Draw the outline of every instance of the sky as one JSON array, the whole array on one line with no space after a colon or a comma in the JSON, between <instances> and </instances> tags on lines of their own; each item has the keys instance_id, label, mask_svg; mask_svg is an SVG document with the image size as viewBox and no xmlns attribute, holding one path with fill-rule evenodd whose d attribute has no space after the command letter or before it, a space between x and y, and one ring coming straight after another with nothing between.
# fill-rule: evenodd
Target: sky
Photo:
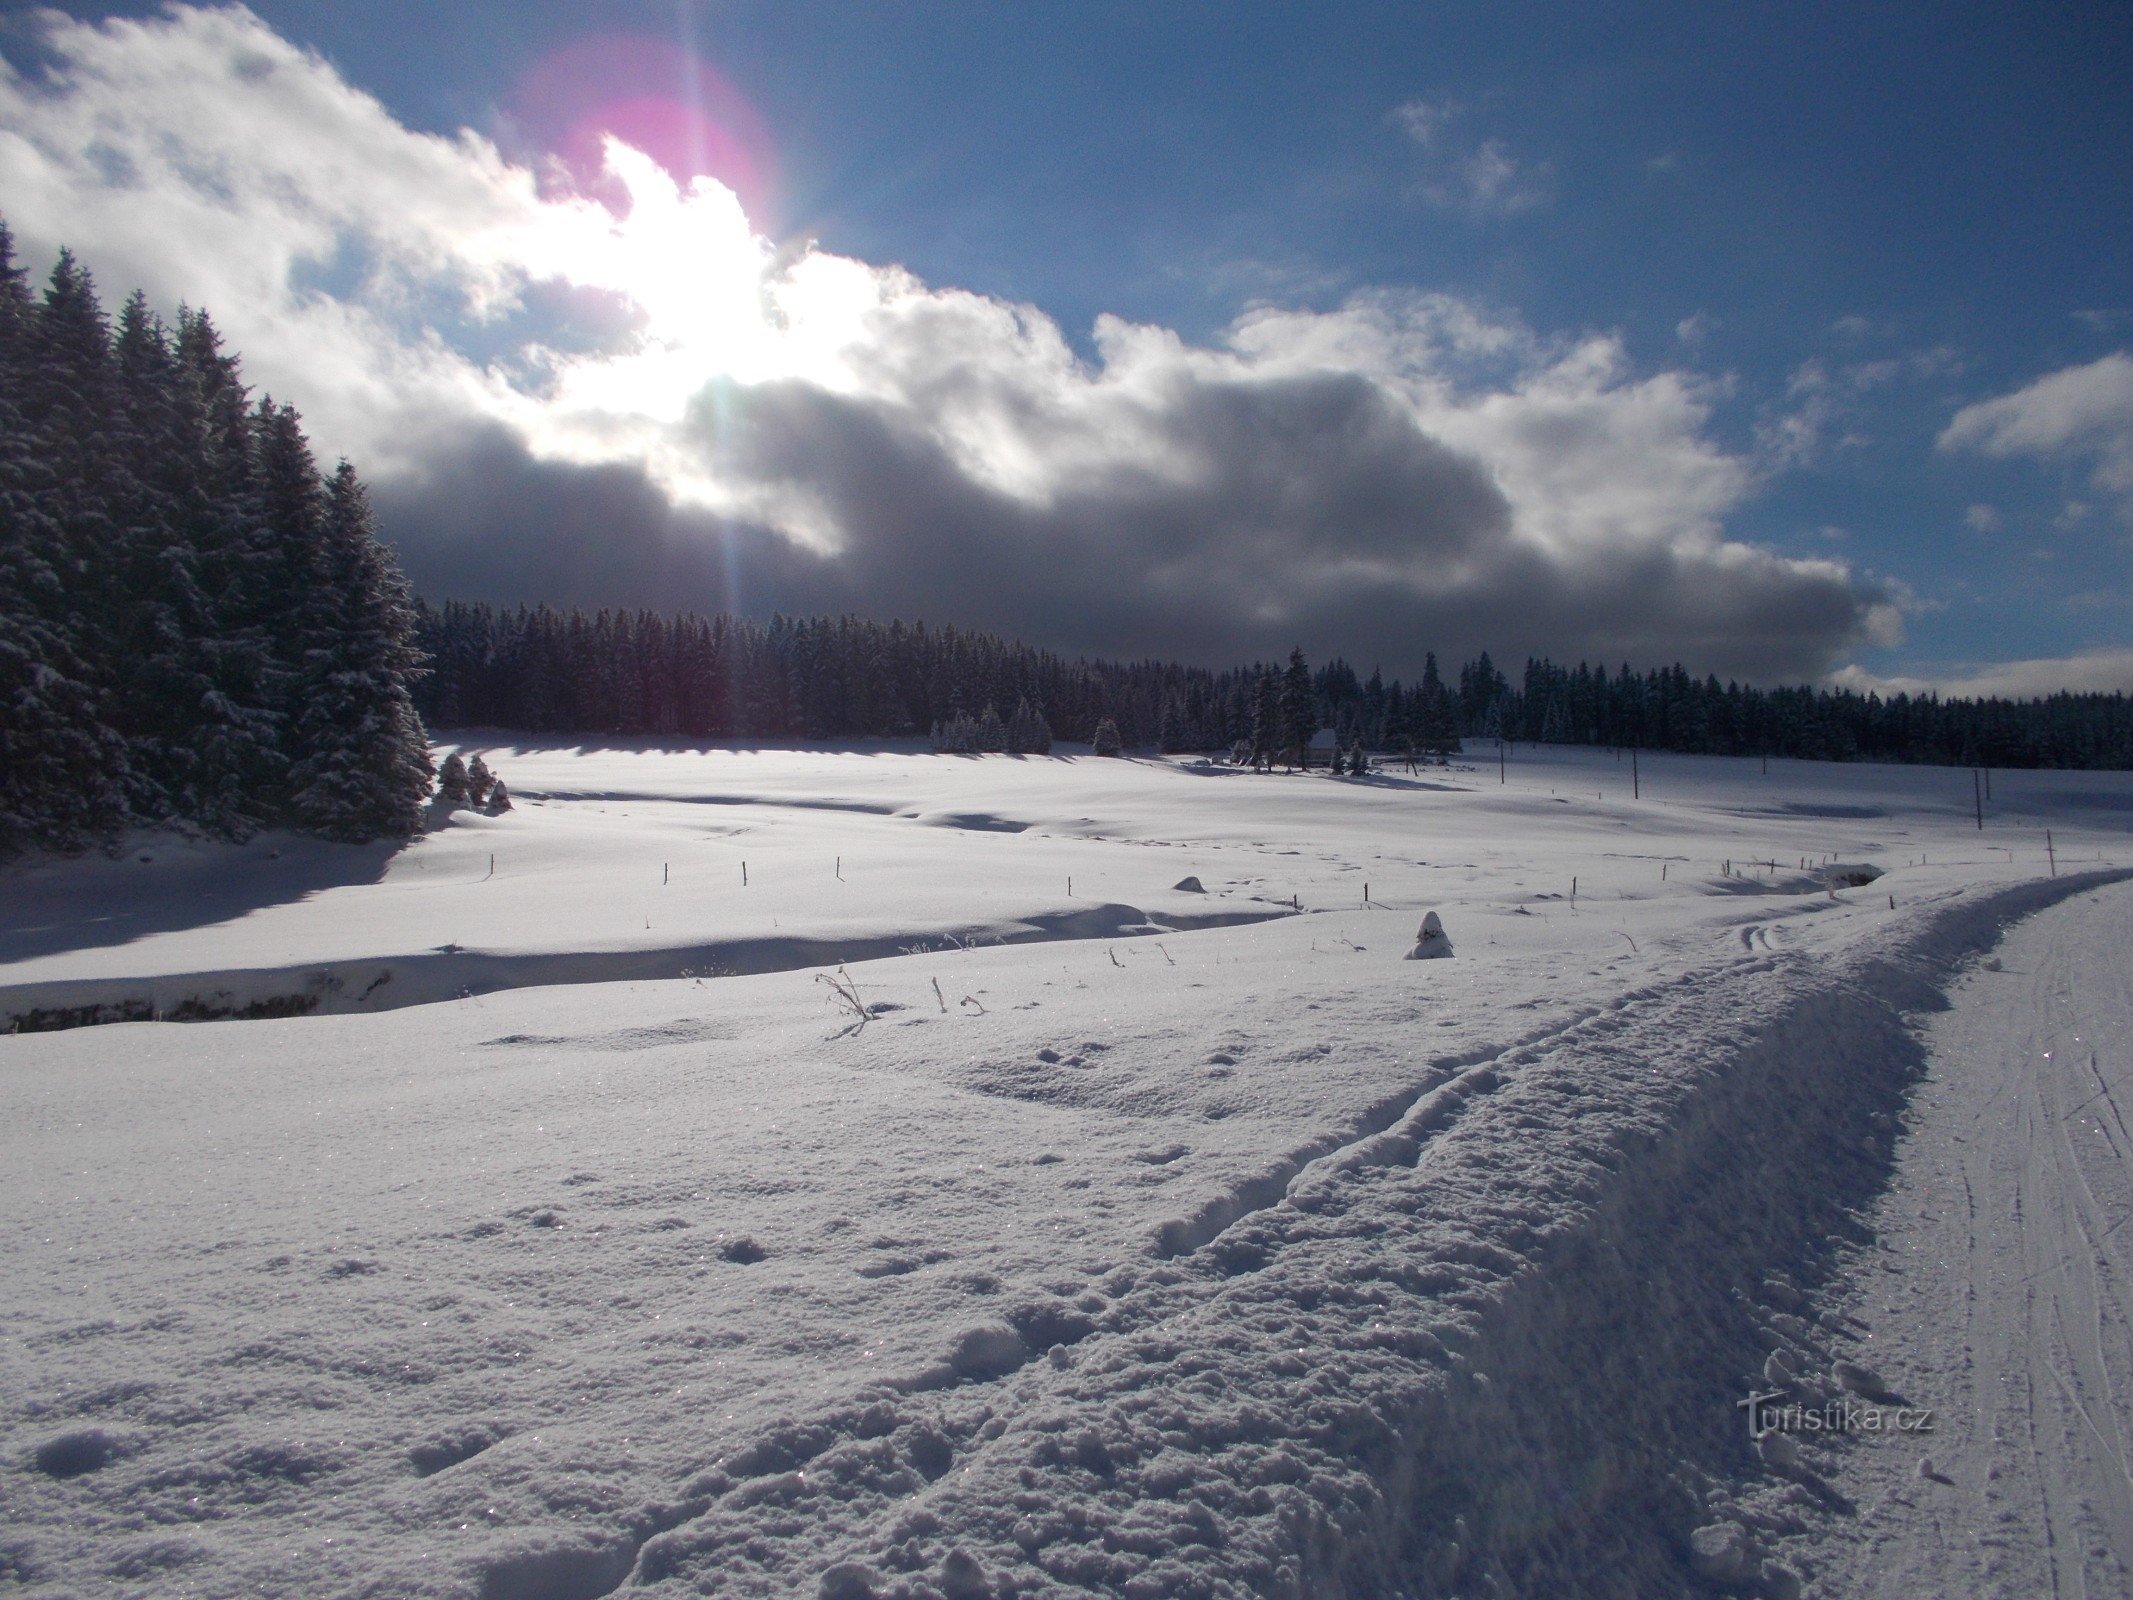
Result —
<instances>
[{"instance_id":1,"label":"sky","mask_svg":"<svg viewBox=\"0 0 2133 1600\"><path fill-rule=\"evenodd\" d=\"M2133 13L2100 5L1098 5L643 3L260 3L251 9L117 6L0 10L0 208L33 275L70 245L114 303L138 285L163 312L204 305L258 390L297 404L322 455L353 459L418 590L431 599L862 613L989 628L1063 651L1224 663L1304 649L1410 677L1424 654L1683 664L1724 677L1999 693L2133 687L2133 94Z\"/></svg>"}]
</instances>

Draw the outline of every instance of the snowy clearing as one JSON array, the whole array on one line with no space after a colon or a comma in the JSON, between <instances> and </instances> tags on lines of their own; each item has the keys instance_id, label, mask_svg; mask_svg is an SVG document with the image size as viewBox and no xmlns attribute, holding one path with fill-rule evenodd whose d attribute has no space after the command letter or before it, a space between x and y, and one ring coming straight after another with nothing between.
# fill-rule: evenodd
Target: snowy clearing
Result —
<instances>
[{"instance_id":1,"label":"snowy clearing","mask_svg":"<svg viewBox=\"0 0 2133 1600\"><path fill-rule=\"evenodd\" d=\"M1888 1479L1883 1442L1818 1442L1781 1471L1752 1446L1738 1408L1780 1345L1803 1394L1849 1360L1941 1408L1999 1393L1996 1349L2026 1350L2054 1560L2102 1594L2127 1537L2118 1404L2131 1383L2111 1229L2127 1208L2123 1145L2071 1082L1995 1070L2036 1025L1970 988L2010 979L2031 932L2114 1043L2132 859L2133 777L1999 772L1980 833L1968 772L1654 757L1568 749L1361 781L1249 775L1189 762L482 746L519 809L442 828L395 856L266 838L237 850L146 838L117 860L38 864L0 878L0 1011L18 1017L306 1004L309 1016L89 1027L0 1037L6 1299L0 1310L0 1572L50 1593L417 1595L572 1600L639 1586L722 1595L1194 1595L1921 1593L1979 1583L1920 1487L1980 1495L2007 1429L1946 1427L1927 1449L1952 1484ZM1931 1250L1953 1213L1920 1194L1966 1164L2017 1172L2027 1228L1979 1246L1980 1331L1960 1338L1930 1300L1948 1284L1906 1268L1916 1312L1888 1320L1872 1252ZM1425 911L1441 913L1452 959L1406 962ZM2031 913L1992 974L1969 962ZM1969 1145L1930 1133L1946 1116L1983 1120ZM1865 1587L1873 1551L1886 1569L1941 1578Z\"/></svg>"}]
</instances>

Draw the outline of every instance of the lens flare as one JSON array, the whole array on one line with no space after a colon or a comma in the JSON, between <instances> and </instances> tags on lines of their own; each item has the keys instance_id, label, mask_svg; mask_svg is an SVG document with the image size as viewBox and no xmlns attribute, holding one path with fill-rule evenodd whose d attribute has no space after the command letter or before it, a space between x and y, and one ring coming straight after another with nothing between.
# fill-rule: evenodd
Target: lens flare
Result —
<instances>
[{"instance_id":1,"label":"lens flare","mask_svg":"<svg viewBox=\"0 0 2133 1600\"><path fill-rule=\"evenodd\" d=\"M726 78L684 43L644 36L604 35L583 38L550 53L524 75L507 101L512 131L528 146L562 162L579 191L622 202L607 178L606 141L618 139L655 160L684 189L697 177L710 177L733 191L757 226L772 229L776 220L775 163L763 119Z\"/></svg>"}]
</instances>

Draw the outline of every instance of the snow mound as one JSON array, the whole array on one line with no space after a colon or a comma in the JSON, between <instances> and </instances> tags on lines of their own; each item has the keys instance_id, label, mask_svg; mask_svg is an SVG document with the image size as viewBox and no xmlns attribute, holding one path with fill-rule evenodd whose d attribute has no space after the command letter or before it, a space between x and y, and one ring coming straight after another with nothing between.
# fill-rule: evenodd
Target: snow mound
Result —
<instances>
[{"instance_id":1,"label":"snow mound","mask_svg":"<svg viewBox=\"0 0 2133 1600\"><path fill-rule=\"evenodd\" d=\"M1418 930L1417 941L1404 959L1411 960L1444 959L1453 956L1452 946L1444 930L1438 912L1430 911L1425 916Z\"/></svg>"}]
</instances>

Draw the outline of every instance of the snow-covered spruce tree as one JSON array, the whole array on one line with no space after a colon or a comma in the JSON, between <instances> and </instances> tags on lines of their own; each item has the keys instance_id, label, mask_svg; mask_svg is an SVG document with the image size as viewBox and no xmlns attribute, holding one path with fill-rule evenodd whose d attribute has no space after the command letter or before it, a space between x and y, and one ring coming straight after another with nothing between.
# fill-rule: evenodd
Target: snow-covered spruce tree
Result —
<instances>
[{"instance_id":1,"label":"snow-covered spruce tree","mask_svg":"<svg viewBox=\"0 0 2133 1600\"><path fill-rule=\"evenodd\" d=\"M1310 743L1319 726L1317 700L1309 669L1300 647L1293 648L1281 680L1280 695L1281 744L1291 765L1308 770Z\"/></svg>"},{"instance_id":2,"label":"snow-covered spruce tree","mask_svg":"<svg viewBox=\"0 0 2133 1600\"><path fill-rule=\"evenodd\" d=\"M1358 777L1368 775L1370 768L1369 758L1364 751L1361 744L1357 742L1350 749L1348 761L1348 770L1350 775Z\"/></svg>"},{"instance_id":3,"label":"snow-covered spruce tree","mask_svg":"<svg viewBox=\"0 0 2133 1600\"><path fill-rule=\"evenodd\" d=\"M213 833L242 838L276 814L286 772L279 709L285 686L272 643L289 598L276 586L273 535L263 516L255 433L236 359L222 352L220 336L205 311L179 310L173 397L182 443L194 453L197 482L172 500L172 510L208 601L204 635L196 641L208 685L194 711L191 770L177 801L178 812Z\"/></svg>"},{"instance_id":4,"label":"snow-covered spruce tree","mask_svg":"<svg viewBox=\"0 0 2133 1600\"><path fill-rule=\"evenodd\" d=\"M481 755L477 753L467 767L467 804L478 809L486 803L492 786L497 781Z\"/></svg>"},{"instance_id":5,"label":"snow-covered spruce tree","mask_svg":"<svg viewBox=\"0 0 2133 1600\"><path fill-rule=\"evenodd\" d=\"M1182 714L1175 700L1167 697L1158 716L1157 747L1163 754L1176 753L1186 748Z\"/></svg>"},{"instance_id":6,"label":"snow-covered spruce tree","mask_svg":"<svg viewBox=\"0 0 2133 1600\"><path fill-rule=\"evenodd\" d=\"M495 781L489 792L488 799L483 809L490 816L500 815L514 809L504 780L500 776Z\"/></svg>"},{"instance_id":7,"label":"snow-covered spruce tree","mask_svg":"<svg viewBox=\"0 0 2133 1600\"><path fill-rule=\"evenodd\" d=\"M104 498L102 429L112 397L108 331L88 273L63 252L42 305L34 304L12 259L12 240L0 229L0 750L0 851L11 852L36 844L71 850L112 833L126 820L126 751L120 736L106 724L100 681L111 522Z\"/></svg>"},{"instance_id":8,"label":"snow-covered spruce tree","mask_svg":"<svg viewBox=\"0 0 2133 1600\"><path fill-rule=\"evenodd\" d=\"M438 774L437 799L453 810L468 806L469 790L467 766L460 754L454 750L441 765Z\"/></svg>"},{"instance_id":9,"label":"snow-covered spruce tree","mask_svg":"<svg viewBox=\"0 0 2133 1600\"><path fill-rule=\"evenodd\" d=\"M1041 709L1033 706L1031 710L1031 725L1028 754L1049 755L1052 749L1054 737L1052 729Z\"/></svg>"},{"instance_id":10,"label":"snow-covered spruce tree","mask_svg":"<svg viewBox=\"0 0 2133 1600\"><path fill-rule=\"evenodd\" d=\"M989 753L1003 753L1008 747L1007 729L994 706L988 702L977 722L975 744L979 751Z\"/></svg>"},{"instance_id":11,"label":"snow-covered spruce tree","mask_svg":"<svg viewBox=\"0 0 2133 1600\"><path fill-rule=\"evenodd\" d=\"M1117 757L1123 754L1122 740L1116 723L1111 717L1104 717L1098 722L1094 731L1092 748L1095 755L1102 757Z\"/></svg>"},{"instance_id":12,"label":"snow-covered spruce tree","mask_svg":"<svg viewBox=\"0 0 2133 1600\"><path fill-rule=\"evenodd\" d=\"M433 778L427 743L407 687L420 662L412 643L412 614L405 581L375 537L367 497L351 465L343 461L325 491L313 561L316 600L304 610L290 778L291 811L298 827L345 842L405 836L418 830ZM494 810L500 780L489 798Z\"/></svg>"},{"instance_id":13,"label":"snow-covered spruce tree","mask_svg":"<svg viewBox=\"0 0 2133 1600\"><path fill-rule=\"evenodd\" d=\"M192 553L175 528L171 483L191 456L177 436L174 406L174 357L161 325L137 291L122 310L115 346L115 404L108 424L123 471L116 488L121 498L111 555L114 579L107 625L125 670L114 675L107 703L109 719L129 744L129 808L137 820L159 820L174 814L193 758L183 713L206 693L207 683L195 678L191 639L207 632L206 602L193 571Z\"/></svg>"},{"instance_id":14,"label":"snow-covered spruce tree","mask_svg":"<svg viewBox=\"0 0 2133 1600\"><path fill-rule=\"evenodd\" d=\"M1027 698L1020 698L1006 725L1006 751L1011 754L1026 754L1037 753L1037 719Z\"/></svg>"},{"instance_id":15,"label":"snow-covered spruce tree","mask_svg":"<svg viewBox=\"0 0 2133 1600\"><path fill-rule=\"evenodd\" d=\"M1281 707L1280 680L1271 669L1262 666L1255 669L1251 729L1252 763L1263 771L1279 754L1284 741Z\"/></svg>"}]
</instances>

